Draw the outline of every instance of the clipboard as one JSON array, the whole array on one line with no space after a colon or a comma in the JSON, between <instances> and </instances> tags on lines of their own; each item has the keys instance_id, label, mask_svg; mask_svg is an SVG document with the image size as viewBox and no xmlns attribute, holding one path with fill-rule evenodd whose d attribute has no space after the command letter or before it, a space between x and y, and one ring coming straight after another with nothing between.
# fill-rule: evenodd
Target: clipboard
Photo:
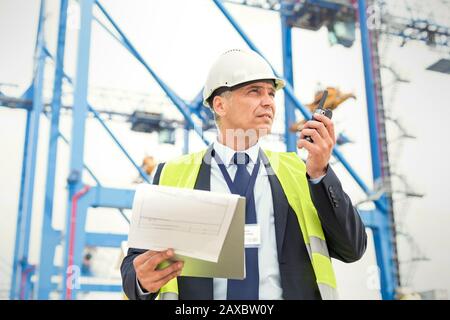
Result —
<instances>
[{"instance_id":1,"label":"clipboard","mask_svg":"<svg viewBox=\"0 0 450 320\"><path fill-rule=\"evenodd\" d=\"M245 215L246 201L244 197L239 197L233 217L223 244L221 252L217 263L175 254L173 259L179 261L184 261L184 266L182 270L181 276L234 279L241 280L245 278L245 258L244 237Z\"/></svg>"}]
</instances>

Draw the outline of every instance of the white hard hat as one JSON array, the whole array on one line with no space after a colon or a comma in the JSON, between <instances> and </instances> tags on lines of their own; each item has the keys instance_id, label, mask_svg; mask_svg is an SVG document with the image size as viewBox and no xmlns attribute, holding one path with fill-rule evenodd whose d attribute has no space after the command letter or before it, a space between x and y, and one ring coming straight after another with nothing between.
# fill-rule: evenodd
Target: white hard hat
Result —
<instances>
[{"instance_id":1,"label":"white hard hat","mask_svg":"<svg viewBox=\"0 0 450 320\"><path fill-rule=\"evenodd\" d=\"M273 80L275 85L276 90L282 89L285 85L284 80L276 77L267 61L254 51L238 49L232 49L221 55L212 66L209 72L203 91L203 103L205 106L209 106L209 99L218 88L226 88L231 89L235 86L249 82L259 80Z\"/></svg>"}]
</instances>

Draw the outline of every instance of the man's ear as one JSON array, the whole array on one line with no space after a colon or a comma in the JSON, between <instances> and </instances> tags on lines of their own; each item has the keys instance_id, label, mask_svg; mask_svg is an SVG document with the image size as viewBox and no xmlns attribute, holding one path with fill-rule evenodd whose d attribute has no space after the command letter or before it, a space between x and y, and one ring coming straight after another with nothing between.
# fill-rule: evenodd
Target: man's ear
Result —
<instances>
[{"instance_id":1,"label":"man's ear","mask_svg":"<svg viewBox=\"0 0 450 320\"><path fill-rule=\"evenodd\" d=\"M225 115L226 113L225 98L218 95L214 97L212 102L213 108L216 114L217 114L221 117Z\"/></svg>"}]
</instances>

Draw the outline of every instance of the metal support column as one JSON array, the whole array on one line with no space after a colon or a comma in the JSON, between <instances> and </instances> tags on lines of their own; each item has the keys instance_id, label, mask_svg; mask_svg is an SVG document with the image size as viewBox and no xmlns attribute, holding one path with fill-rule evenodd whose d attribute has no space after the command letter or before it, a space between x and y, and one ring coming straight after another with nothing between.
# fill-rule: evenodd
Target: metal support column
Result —
<instances>
[{"instance_id":1,"label":"metal support column","mask_svg":"<svg viewBox=\"0 0 450 320\"><path fill-rule=\"evenodd\" d=\"M19 200L17 220L16 229L15 246L13 260L12 275L10 293L10 300L19 298L18 286L20 286L21 279L20 276L22 267L20 263L21 259L19 257L19 250L22 237L23 236L22 231L23 203L24 195L24 188L26 176L26 168L28 157L28 152L29 136L31 120L31 112L28 110L26 110L26 123L24 139L24 143L22 165L21 182L21 186L19 196Z\"/></svg>"},{"instance_id":2,"label":"metal support column","mask_svg":"<svg viewBox=\"0 0 450 320\"><path fill-rule=\"evenodd\" d=\"M382 170L381 148L379 140L380 134L377 119L378 116L377 111L378 106L375 94L376 88L374 81L374 73L372 59L372 49L370 39L370 33L367 25L366 0L358 0L358 10L359 14L361 38L366 94L371 151L372 165L372 171L374 183L383 179ZM381 292L383 299L395 299L395 291L398 285L398 281L396 275L397 266L395 265L396 261L394 244L391 240L393 236L391 223L389 215L389 205L385 195L378 200L383 204L384 208L382 211L382 220L379 228L373 230L377 261L380 271Z\"/></svg>"},{"instance_id":3,"label":"metal support column","mask_svg":"<svg viewBox=\"0 0 450 320\"><path fill-rule=\"evenodd\" d=\"M289 82L292 88L294 88L293 70L292 49L292 39L291 35L292 29L287 22L287 17L283 10L284 9L280 10L281 22L282 39L283 59L283 68L284 76L285 80ZM296 141L296 134L289 131L290 126L296 122L295 109L293 101L288 95L285 95L285 135L286 151L290 152L294 152L297 150ZM286 4L282 1L282 7Z\"/></svg>"},{"instance_id":4,"label":"metal support column","mask_svg":"<svg viewBox=\"0 0 450 320\"><path fill-rule=\"evenodd\" d=\"M72 289L73 281L69 281L76 275L72 273L77 266L70 265L69 257L75 253L69 252L70 242L68 236L73 225L84 230L85 226L78 223L80 221L84 221L84 217L87 212L82 212L83 207L76 211L76 221L71 220L72 215L73 201L75 196L83 187L82 179L84 151L85 124L88 107L87 102L89 59L91 35L92 15L94 0L85 0L80 2L80 27L78 39L78 47L77 64L75 84L73 114L70 161L70 171L68 179L68 200L67 215L65 233L64 267L63 271L62 292L63 298L72 298L66 296L68 290Z\"/></svg>"},{"instance_id":5,"label":"metal support column","mask_svg":"<svg viewBox=\"0 0 450 320\"><path fill-rule=\"evenodd\" d=\"M64 60L66 27L68 0L61 0L60 5L59 22L57 46L55 65L53 93L51 108L51 121L49 139L47 167L46 186L43 221L41 235L42 235L38 270L37 295L37 299L42 300L48 299L51 289L51 277L53 272L55 249L60 240L61 233L57 231L52 227L53 208L53 202L55 186L55 179L59 132L59 125L62 87Z\"/></svg>"},{"instance_id":6,"label":"metal support column","mask_svg":"<svg viewBox=\"0 0 450 320\"><path fill-rule=\"evenodd\" d=\"M33 269L28 260L33 203L35 174L39 131L40 118L43 107L42 93L45 64L44 41L44 30L45 0L42 0L40 6L38 28L35 55L33 85L33 100L32 109L27 112L27 124L25 138L24 156L22 170L22 181L20 193L14 256L13 261L12 280L10 294L10 299L29 298L23 291L30 287L26 284L31 277L31 273Z\"/></svg>"}]
</instances>

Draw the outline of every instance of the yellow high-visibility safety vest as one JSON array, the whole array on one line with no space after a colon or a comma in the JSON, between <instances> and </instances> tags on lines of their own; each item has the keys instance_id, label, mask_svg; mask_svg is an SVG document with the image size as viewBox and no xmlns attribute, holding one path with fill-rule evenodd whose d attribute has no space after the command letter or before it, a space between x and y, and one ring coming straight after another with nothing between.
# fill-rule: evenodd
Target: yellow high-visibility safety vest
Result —
<instances>
[{"instance_id":1,"label":"yellow high-visibility safety vest","mask_svg":"<svg viewBox=\"0 0 450 320\"><path fill-rule=\"evenodd\" d=\"M276 152L264 150L271 166L279 180L289 204L296 214L311 261L321 295L322 299L337 299L336 280L320 220L316 210L311 199L308 184L306 177L306 168L305 164L298 156L295 152ZM165 164L161 173L159 183L160 185L192 189L194 188L202 161L206 151L206 150L195 153L187 154ZM166 300L169 299L178 299L178 286L177 279L174 278L161 288L158 298Z\"/></svg>"}]
</instances>

